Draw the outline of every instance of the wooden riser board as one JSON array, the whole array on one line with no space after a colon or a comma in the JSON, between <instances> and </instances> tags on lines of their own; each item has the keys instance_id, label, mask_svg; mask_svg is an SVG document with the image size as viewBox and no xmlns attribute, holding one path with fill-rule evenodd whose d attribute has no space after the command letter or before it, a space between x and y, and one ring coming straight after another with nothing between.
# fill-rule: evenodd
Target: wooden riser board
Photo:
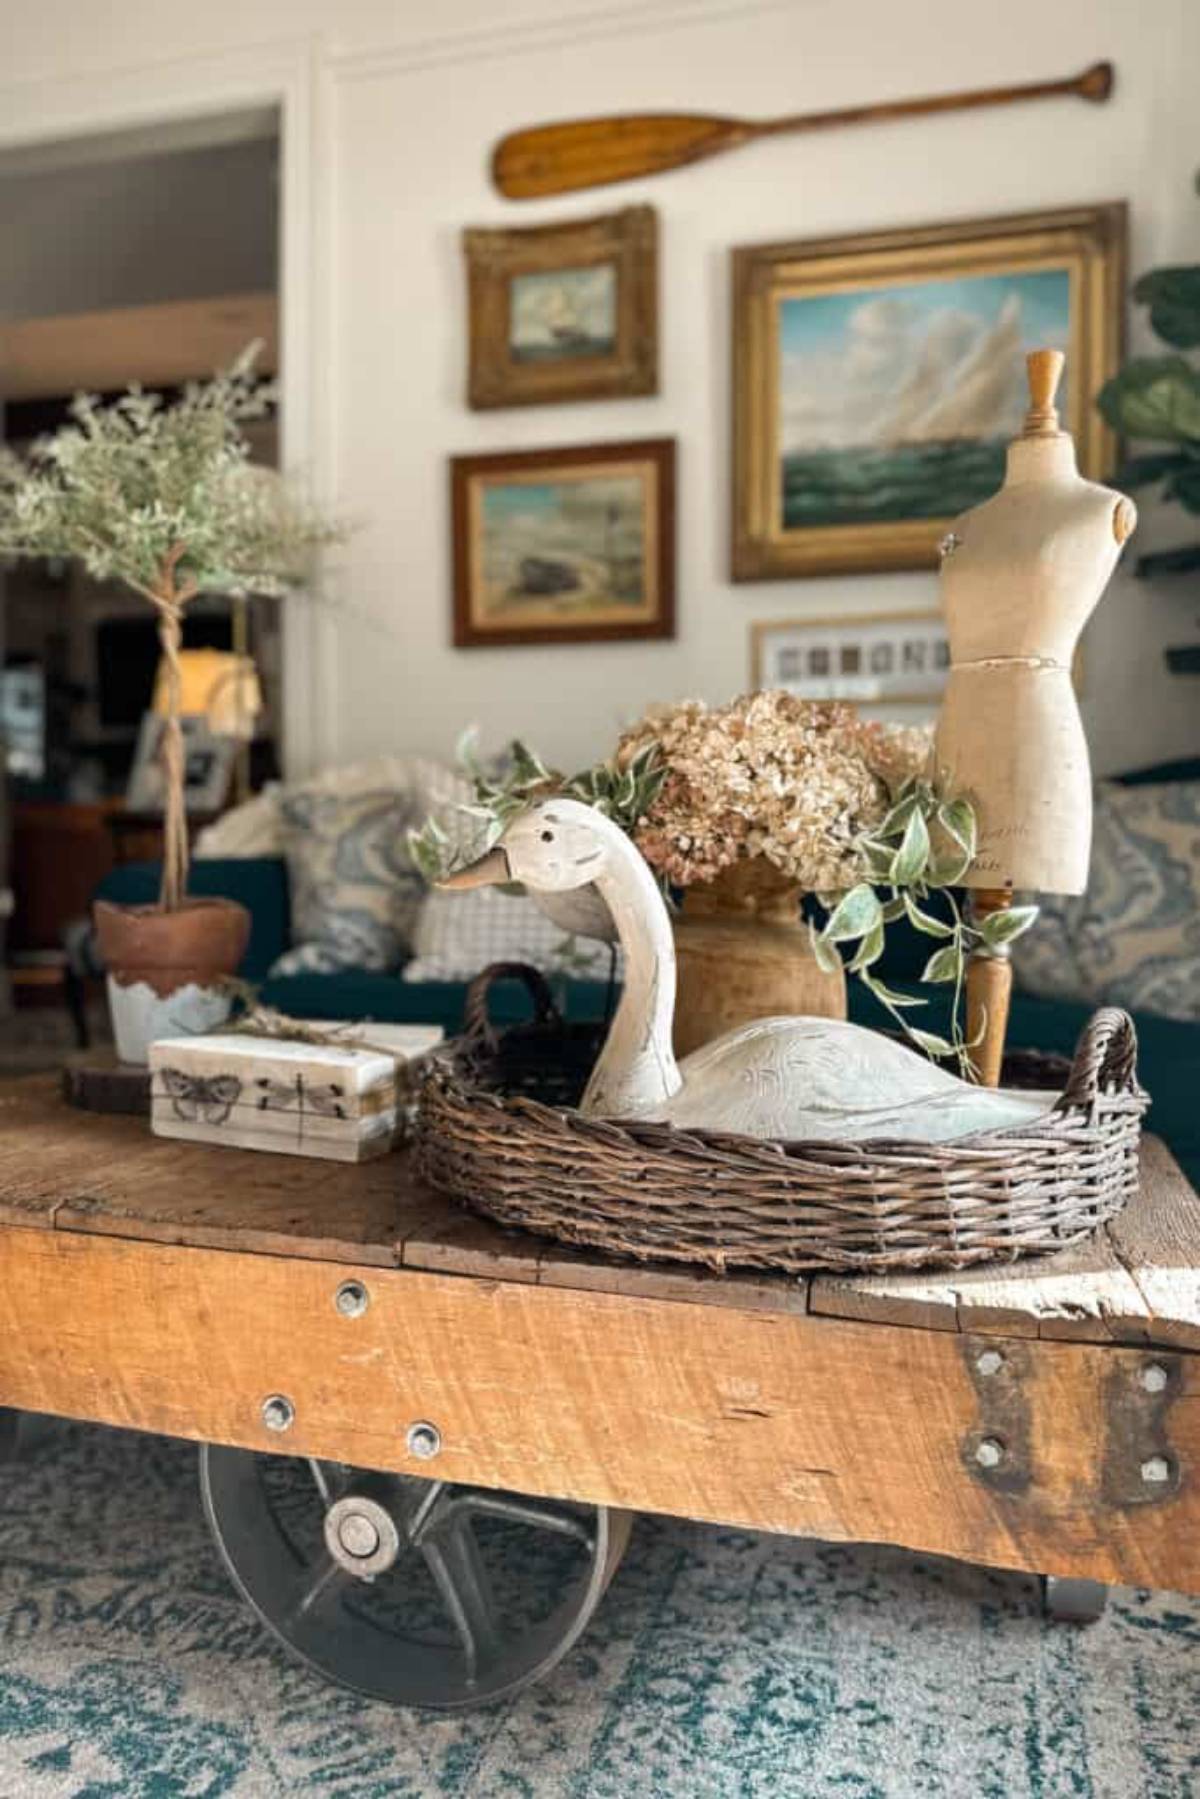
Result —
<instances>
[{"instance_id":1,"label":"wooden riser board","mask_svg":"<svg viewBox=\"0 0 1200 1799\"><path fill-rule=\"evenodd\" d=\"M814 1537L883 1542L1005 1567L1200 1592L1200 1358L1186 1354L892 1326L375 1267L330 1266L318 1260L176 1246L59 1229L0 1229L0 1404L163 1433ZM1170 1363L1171 1390L1161 1425L1173 1466L1183 1470L1178 1490L1114 1500L1113 1471L1127 1484L1146 1448L1119 1426L1113 1388L1136 1391L1144 1367L1159 1357ZM998 1349L1011 1367L1024 1476L1007 1492L987 1483L973 1458L980 1436L995 1428L981 1410L977 1356ZM404 1432L418 1418L437 1424L445 1446L434 1464L410 1459ZM261 1400L275 1392L293 1400L297 1422L284 1437L262 1426ZM340 1316L333 1295L351 1271L367 1286L371 1303L360 1318Z\"/></svg>"}]
</instances>

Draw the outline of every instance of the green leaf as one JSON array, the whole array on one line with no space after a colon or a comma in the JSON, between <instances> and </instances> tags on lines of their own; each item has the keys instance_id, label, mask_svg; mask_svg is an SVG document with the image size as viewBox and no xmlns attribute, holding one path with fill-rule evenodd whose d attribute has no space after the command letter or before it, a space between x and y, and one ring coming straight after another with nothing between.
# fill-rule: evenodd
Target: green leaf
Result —
<instances>
[{"instance_id":1,"label":"green leaf","mask_svg":"<svg viewBox=\"0 0 1200 1799\"><path fill-rule=\"evenodd\" d=\"M956 842L968 858L974 858L977 846L977 823L974 808L964 796L938 805L937 818L940 825Z\"/></svg>"},{"instance_id":2,"label":"green leaf","mask_svg":"<svg viewBox=\"0 0 1200 1799\"><path fill-rule=\"evenodd\" d=\"M913 884L924 872L930 854L930 840L925 818L919 810L914 810L909 817L901 843L893 858L889 878L897 886L907 886Z\"/></svg>"},{"instance_id":3,"label":"green leaf","mask_svg":"<svg viewBox=\"0 0 1200 1799\"><path fill-rule=\"evenodd\" d=\"M1183 357L1134 358L1102 388L1096 403L1109 425L1134 437L1186 442L1200 440L1200 377Z\"/></svg>"},{"instance_id":4,"label":"green leaf","mask_svg":"<svg viewBox=\"0 0 1200 1799\"><path fill-rule=\"evenodd\" d=\"M898 921L906 912L909 896L907 892L890 899L883 903L881 913L885 925Z\"/></svg>"},{"instance_id":5,"label":"green leaf","mask_svg":"<svg viewBox=\"0 0 1200 1799\"><path fill-rule=\"evenodd\" d=\"M859 973L877 962L883 953L885 938L882 914L876 924L866 933L848 966L851 973Z\"/></svg>"},{"instance_id":6,"label":"green leaf","mask_svg":"<svg viewBox=\"0 0 1200 1799\"><path fill-rule=\"evenodd\" d=\"M1200 456L1194 457L1181 458L1182 465L1167 480L1164 492L1166 497L1176 500L1191 512L1200 512Z\"/></svg>"},{"instance_id":7,"label":"green leaf","mask_svg":"<svg viewBox=\"0 0 1200 1799\"><path fill-rule=\"evenodd\" d=\"M927 1003L924 997L900 992L889 987L879 978L864 970L861 975L863 982L884 1004L897 1009L906 1009L923 1007Z\"/></svg>"},{"instance_id":8,"label":"green leaf","mask_svg":"<svg viewBox=\"0 0 1200 1799\"><path fill-rule=\"evenodd\" d=\"M907 891L903 896L902 903L910 921L917 930L929 936L937 938L952 938L955 934L954 927L918 907Z\"/></svg>"},{"instance_id":9,"label":"green leaf","mask_svg":"<svg viewBox=\"0 0 1200 1799\"><path fill-rule=\"evenodd\" d=\"M1122 489L1139 487L1153 483L1174 472L1176 468L1191 466L1195 459L1185 450L1173 450L1130 457L1121 464L1112 478L1113 484Z\"/></svg>"},{"instance_id":10,"label":"green leaf","mask_svg":"<svg viewBox=\"0 0 1200 1799\"><path fill-rule=\"evenodd\" d=\"M1150 307L1150 323L1156 334L1177 349L1200 348L1200 265L1167 267L1148 271L1134 285L1132 297Z\"/></svg>"},{"instance_id":11,"label":"green leaf","mask_svg":"<svg viewBox=\"0 0 1200 1799\"><path fill-rule=\"evenodd\" d=\"M915 1043L931 1057L938 1058L956 1055L955 1046L945 1038L937 1034L924 1031L908 1025L907 1033Z\"/></svg>"},{"instance_id":12,"label":"green leaf","mask_svg":"<svg viewBox=\"0 0 1200 1799\"><path fill-rule=\"evenodd\" d=\"M848 890L839 902L825 924L822 933L827 940L833 943L860 938L868 934L881 919L882 910L880 901L873 888L863 882Z\"/></svg>"},{"instance_id":13,"label":"green leaf","mask_svg":"<svg viewBox=\"0 0 1200 1799\"><path fill-rule=\"evenodd\" d=\"M1135 571L1138 578L1151 578L1161 575L1171 576L1190 573L1200 568L1200 545L1187 545L1164 551L1150 553L1139 558Z\"/></svg>"},{"instance_id":14,"label":"green leaf","mask_svg":"<svg viewBox=\"0 0 1200 1799\"><path fill-rule=\"evenodd\" d=\"M971 865L973 858L960 852L953 854L933 857L926 871L926 880L932 889L943 889L956 887L960 884Z\"/></svg>"},{"instance_id":15,"label":"green leaf","mask_svg":"<svg viewBox=\"0 0 1200 1799\"><path fill-rule=\"evenodd\" d=\"M877 838L882 839L901 836L915 810L919 809L920 797L914 785L906 783L899 799L891 808L877 829Z\"/></svg>"},{"instance_id":16,"label":"green leaf","mask_svg":"<svg viewBox=\"0 0 1200 1799\"><path fill-rule=\"evenodd\" d=\"M943 983L955 982L960 978L962 969L962 954L960 946L956 943L945 945L936 951L927 962L921 976L922 982Z\"/></svg>"},{"instance_id":17,"label":"green leaf","mask_svg":"<svg viewBox=\"0 0 1200 1799\"><path fill-rule=\"evenodd\" d=\"M1039 907L1034 904L1010 908L992 913L984 917L978 927L979 933L988 948L995 949L1013 942L1031 927L1039 915Z\"/></svg>"},{"instance_id":18,"label":"green leaf","mask_svg":"<svg viewBox=\"0 0 1200 1799\"><path fill-rule=\"evenodd\" d=\"M827 974L837 974L842 968L842 961L838 950L823 934L818 932L810 921L809 926L810 942L814 957L821 971Z\"/></svg>"}]
</instances>

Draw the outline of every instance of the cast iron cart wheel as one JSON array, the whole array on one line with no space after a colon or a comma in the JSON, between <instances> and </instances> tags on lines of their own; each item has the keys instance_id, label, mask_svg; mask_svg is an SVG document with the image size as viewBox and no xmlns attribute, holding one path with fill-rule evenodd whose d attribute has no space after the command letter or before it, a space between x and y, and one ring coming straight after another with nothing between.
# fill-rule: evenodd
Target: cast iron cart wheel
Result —
<instances>
[{"instance_id":1,"label":"cast iron cart wheel","mask_svg":"<svg viewBox=\"0 0 1200 1799\"><path fill-rule=\"evenodd\" d=\"M1109 1588L1103 1583L1088 1579L1059 1577L1046 1575L1042 1577L1044 1614L1053 1621L1084 1625L1096 1622L1102 1615L1106 1607Z\"/></svg>"},{"instance_id":2,"label":"cast iron cart wheel","mask_svg":"<svg viewBox=\"0 0 1200 1799\"><path fill-rule=\"evenodd\" d=\"M21 1453L24 1413L18 1409L0 1408L0 1466L16 1460Z\"/></svg>"},{"instance_id":3,"label":"cast iron cart wheel","mask_svg":"<svg viewBox=\"0 0 1200 1799\"><path fill-rule=\"evenodd\" d=\"M482 1705L513 1694L550 1671L582 1635L621 1559L632 1523L630 1513L351 1468L343 1464L204 1445L200 1452L201 1489L208 1522L235 1587L275 1636L324 1676L359 1692L398 1705L450 1710Z\"/></svg>"}]
</instances>

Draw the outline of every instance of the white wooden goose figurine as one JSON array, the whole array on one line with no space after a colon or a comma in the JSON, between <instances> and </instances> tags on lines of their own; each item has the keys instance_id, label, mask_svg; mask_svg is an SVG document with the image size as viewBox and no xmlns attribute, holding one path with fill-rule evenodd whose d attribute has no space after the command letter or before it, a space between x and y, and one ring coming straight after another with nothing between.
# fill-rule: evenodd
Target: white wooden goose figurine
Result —
<instances>
[{"instance_id":1,"label":"white wooden goose figurine","mask_svg":"<svg viewBox=\"0 0 1200 1799\"><path fill-rule=\"evenodd\" d=\"M801 1017L768 1018L734 1029L677 1063L671 1046L676 976L673 934L664 900L644 859L622 829L578 800L552 799L538 803L510 823L496 848L440 884L449 890L515 881L541 893L564 893L593 882L611 911L625 956L625 985L610 1031L582 1099L581 1110L591 1116L648 1119L773 1139L809 1140L891 1138L936 1142L1029 1122L1051 1110L1056 1096L974 1087L878 1033L842 1021Z\"/></svg>"}]
</instances>

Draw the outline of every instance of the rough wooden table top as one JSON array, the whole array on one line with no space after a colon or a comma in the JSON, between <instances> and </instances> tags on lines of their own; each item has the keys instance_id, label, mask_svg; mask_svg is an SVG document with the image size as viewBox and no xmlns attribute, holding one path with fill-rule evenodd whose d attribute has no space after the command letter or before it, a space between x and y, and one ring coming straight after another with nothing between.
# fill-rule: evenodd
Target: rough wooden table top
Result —
<instances>
[{"instance_id":1,"label":"rough wooden table top","mask_svg":"<svg viewBox=\"0 0 1200 1799\"><path fill-rule=\"evenodd\" d=\"M500 1229L420 1185L405 1154L354 1166L173 1142L152 1137L145 1120L77 1111L62 1102L53 1076L0 1084L0 1223L370 1266L408 1268L525 1284L971 1333L1200 1348L1200 1199L1159 1139L1143 1141L1141 1194L1124 1215L1090 1241L1055 1256L960 1272L860 1277L713 1274L657 1264L633 1265Z\"/></svg>"}]
</instances>

